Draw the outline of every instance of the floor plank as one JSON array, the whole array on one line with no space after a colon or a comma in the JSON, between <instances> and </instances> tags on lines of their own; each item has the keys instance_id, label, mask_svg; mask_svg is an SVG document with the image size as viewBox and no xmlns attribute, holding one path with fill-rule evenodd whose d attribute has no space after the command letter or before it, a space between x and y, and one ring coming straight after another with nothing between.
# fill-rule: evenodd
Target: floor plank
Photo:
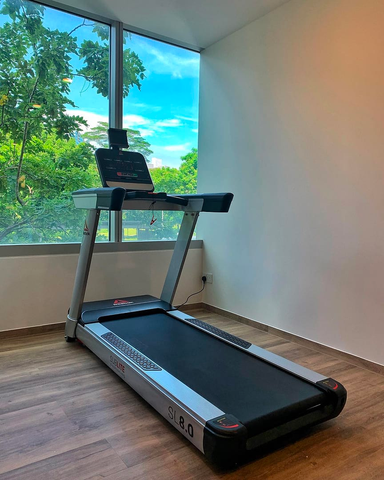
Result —
<instances>
[{"instance_id":1,"label":"floor plank","mask_svg":"<svg viewBox=\"0 0 384 480\"><path fill-rule=\"evenodd\" d=\"M347 406L340 417L281 443L276 447L262 452L255 459L233 471L222 471L209 464L197 450L84 346L64 343L62 331L4 339L0 346L0 479L106 479L110 480L131 479L218 479L319 480L325 478L343 480L384 479L384 376L361 368L342 360L210 312L200 310L188 313L253 343L325 375L337 378L348 390Z\"/></svg>"},{"instance_id":2,"label":"floor plank","mask_svg":"<svg viewBox=\"0 0 384 480\"><path fill-rule=\"evenodd\" d=\"M88 479L96 474L101 478L105 478L122 471L128 471L125 465L106 440L102 440L58 455L54 455L46 459L9 472L0 477L5 480L30 480L32 477L40 480L52 480L64 478L70 478L78 480L84 480Z\"/></svg>"}]
</instances>

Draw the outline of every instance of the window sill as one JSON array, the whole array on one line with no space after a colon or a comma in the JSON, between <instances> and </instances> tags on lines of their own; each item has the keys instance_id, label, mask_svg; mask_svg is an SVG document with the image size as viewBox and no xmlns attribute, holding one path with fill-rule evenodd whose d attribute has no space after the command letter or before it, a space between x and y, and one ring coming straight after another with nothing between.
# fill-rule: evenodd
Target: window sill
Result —
<instances>
[{"instance_id":1,"label":"window sill","mask_svg":"<svg viewBox=\"0 0 384 480\"><path fill-rule=\"evenodd\" d=\"M0 245L0 257L17 257L28 256L51 255L57 255L78 254L80 250L80 243L72 243L68 244L36 244L14 245ZM133 252L138 251L173 250L176 242L174 241L147 241L143 242L123 242L119 243L109 242L96 243L94 252L97 253ZM191 240L190 249L198 249L202 248L203 240Z\"/></svg>"}]
</instances>

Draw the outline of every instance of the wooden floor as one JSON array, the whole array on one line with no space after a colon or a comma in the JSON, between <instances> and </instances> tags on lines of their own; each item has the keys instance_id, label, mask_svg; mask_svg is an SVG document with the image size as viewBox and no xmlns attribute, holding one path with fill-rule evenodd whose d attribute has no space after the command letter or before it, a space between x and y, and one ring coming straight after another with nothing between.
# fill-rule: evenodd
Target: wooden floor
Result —
<instances>
[{"instance_id":1,"label":"wooden floor","mask_svg":"<svg viewBox=\"0 0 384 480\"><path fill-rule=\"evenodd\" d=\"M336 378L346 386L349 396L345 410L338 418L311 430L297 439L278 448L233 471L223 472L212 467L197 450L88 350L77 343L65 344L62 331L2 340L0 348L0 479L34 480L49 479L105 479L109 480L132 479L240 479L325 480L384 479L384 377L247 326L211 313L199 311L192 314L236 335L325 375Z\"/></svg>"}]
</instances>

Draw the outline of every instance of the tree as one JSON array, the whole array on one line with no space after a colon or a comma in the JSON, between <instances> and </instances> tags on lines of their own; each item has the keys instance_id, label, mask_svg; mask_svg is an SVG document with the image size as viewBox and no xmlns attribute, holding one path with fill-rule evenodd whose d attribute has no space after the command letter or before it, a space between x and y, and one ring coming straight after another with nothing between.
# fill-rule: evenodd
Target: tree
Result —
<instances>
[{"instance_id":1,"label":"tree","mask_svg":"<svg viewBox=\"0 0 384 480\"><path fill-rule=\"evenodd\" d=\"M180 173L177 168L167 167L158 168L152 169L150 173L155 187L155 191L158 192L176 193L180 177Z\"/></svg>"},{"instance_id":2,"label":"tree","mask_svg":"<svg viewBox=\"0 0 384 480\"><path fill-rule=\"evenodd\" d=\"M32 137L28 150L25 154L25 173L19 179L19 187L21 192L28 191L30 200L23 205L13 201L14 195L14 185L9 179L12 175L0 177L1 185L0 203L3 209L0 218L0 243L8 236L8 243L32 243L66 241L72 242L80 239L83 217L74 209L71 195L72 191L90 186L99 184L99 176L94 160L93 148L89 144L83 143L77 144L73 138L67 140L61 139L54 133L43 133L41 138ZM6 172L16 168L13 164L13 159L19 155L18 151L21 147L13 144L9 135L0 147L0 171ZM41 223L41 217L46 221Z\"/></svg>"},{"instance_id":3,"label":"tree","mask_svg":"<svg viewBox=\"0 0 384 480\"><path fill-rule=\"evenodd\" d=\"M189 153L181 158L181 163L179 169L175 168L167 167L153 169L151 172L152 179L155 186L155 191L164 191L169 193L180 194L196 193L197 189L197 172L198 152L196 148L193 148Z\"/></svg>"},{"instance_id":4,"label":"tree","mask_svg":"<svg viewBox=\"0 0 384 480\"><path fill-rule=\"evenodd\" d=\"M179 173L179 181L176 193L195 193L197 190L197 175L198 153L197 149L193 148L191 152L181 158L182 161L180 166Z\"/></svg>"},{"instance_id":5,"label":"tree","mask_svg":"<svg viewBox=\"0 0 384 480\"><path fill-rule=\"evenodd\" d=\"M58 141L67 140L73 148L73 142L69 139L73 133L80 131L86 122L83 117L66 115L67 106L77 107L70 98L70 79L79 76L83 78L103 96L108 96L109 57L108 27L100 24L91 24L94 32L98 35L99 41L84 41L79 45L75 32L87 24L85 20L67 33L47 27L44 22L45 7L26 0L4 0L0 5L0 14L8 17L0 29L0 140L4 146L2 160L0 164L0 183L2 190L0 197L0 224L4 227L0 235L2 239L24 228L36 228L39 219L47 225L52 219L53 204L43 197L43 191L36 186L27 188L37 178L44 182L39 172L45 172L52 159L45 155L39 164L33 163L33 157L39 156L35 147L37 139L52 136ZM126 48L123 60L123 73L125 81L123 95L128 96L131 87L140 88L145 76L145 68L136 53ZM90 147L83 146L83 159L87 165ZM73 57L83 61L80 67L74 67ZM51 190L50 195L54 193L59 197L63 193L57 188ZM61 206L58 200L55 209ZM80 172L74 171L75 176Z\"/></svg>"},{"instance_id":6,"label":"tree","mask_svg":"<svg viewBox=\"0 0 384 480\"><path fill-rule=\"evenodd\" d=\"M157 193L163 191L168 193L179 194L183 194L196 193L197 187L197 169L198 153L196 148L181 158L182 161L179 169L168 167L158 168L151 170L151 176ZM147 235L147 239L174 239L179 229L182 218L182 212L157 212L158 219L153 225L146 228ZM130 213L130 220L143 218L142 212L135 216Z\"/></svg>"},{"instance_id":7,"label":"tree","mask_svg":"<svg viewBox=\"0 0 384 480\"><path fill-rule=\"evenodd\" d=\"M98 125L89 129L88 131L82 134L82 138L90 142L98 148L108 148L108 137L107 133L108 127L108 122L98 122ZM141 153L146 159L154 152L150 149L150 145L141 135L139 131L131 129L126 129L127 133L128 141L130 150Z\"/></svg>"}]
</instances>

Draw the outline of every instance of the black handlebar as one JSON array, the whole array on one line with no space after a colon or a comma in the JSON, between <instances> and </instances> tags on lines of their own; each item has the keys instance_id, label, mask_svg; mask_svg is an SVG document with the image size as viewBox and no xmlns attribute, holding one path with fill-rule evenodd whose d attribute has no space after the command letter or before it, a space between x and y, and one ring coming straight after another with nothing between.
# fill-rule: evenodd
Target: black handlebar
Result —
<instances>
[{"instance_id":1,"label":"black handlebar","mask_svg":"<svg viewBox=\"0 0 384 480\"><path fill-rule=\"evenodd\" d=\"M118 211L122 210L124 201L135 201L139 200L147 202L161 203L172 204L183 206L188 206L189 200L200 199L204 200L201 211L208 212L228 212L234 195L230 193L189 194L175 195L169 195L163 192L158 193L141 191L127 191L121 187L104 187L100 188L87 189L75 191L72 195L76 205L80 208L95 208L114 211ZM91 201L81 201L91 198Z\"/></svg>"}]
</instances>

